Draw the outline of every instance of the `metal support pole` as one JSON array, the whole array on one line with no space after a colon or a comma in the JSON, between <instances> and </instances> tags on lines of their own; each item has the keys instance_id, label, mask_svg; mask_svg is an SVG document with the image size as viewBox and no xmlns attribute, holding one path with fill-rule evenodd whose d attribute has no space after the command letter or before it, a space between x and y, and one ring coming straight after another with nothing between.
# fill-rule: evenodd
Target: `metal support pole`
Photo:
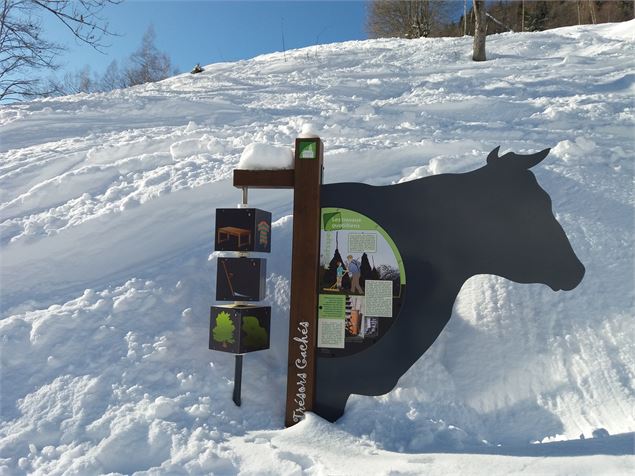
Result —
<instances>
[{"instance_id":1,"label":"metal support pole","mask_svg":"<svg viewBox=\"0 0 635 476\"><path fill-rule=\"evenodd\" d=\"M243 354L236 354L235 357L235 369L234 386L232 399L237 406L241 406L241 394L242 374L242 370Z\"/></svg>"},{"instance_id":2,"label":"metal support pole","mask_svg":"<svg viewBox=\"0 0 635 476\"><path fill-rule=\"evenodd\" d=\"M243 354L237 354L235 357L235 363L234 386L232 399L235 404L240 407L241 405L241 396L242 374ZM239 203L239 208L248 208L248 186L242 186L242 200L240 205ZM248 253L242 252L238 252L239 256L248 256ZM244 305L245 303L236 300L235 305Z\"/></svg>"}]
</instances>

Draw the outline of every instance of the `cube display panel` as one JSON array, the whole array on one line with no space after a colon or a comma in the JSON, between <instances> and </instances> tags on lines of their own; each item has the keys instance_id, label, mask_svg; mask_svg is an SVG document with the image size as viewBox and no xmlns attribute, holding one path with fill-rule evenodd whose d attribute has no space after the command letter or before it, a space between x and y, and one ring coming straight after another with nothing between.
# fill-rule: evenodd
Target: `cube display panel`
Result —
<instances>
[{"instance_id":1,"label":"cube display panel","mask_svg":"<svg viewBox=\"0 0 635 476\"><path fill-rule=\"evenodd\" d=\"M270 252L271 248L271 213L255 208L232 208L216 210L215 239L215 251Z\"/></svg>"},{"instance_id":2,"label":"cube display panel","mask_svg":"<svg viewBox=\"0 0 635 476\"><path fill-rule=\"evenodd\" d=\"M227 306L212 306L210 313L210 324L209 349L231 353L240 354L268 349L270 344L270 324L271 308L267 306L231 305Z\"/></svg>"},{"instance_id":3,"label":"cube display panel","mask_svg":"<svg viewBox=\"0 0 635 476\"><path fill-rule=\"evenodd\" d=\"M217 268L216 297L217 301L259 301L265 298L266 260L261 258L218 258Z\"/></svg>"}]
</instances>

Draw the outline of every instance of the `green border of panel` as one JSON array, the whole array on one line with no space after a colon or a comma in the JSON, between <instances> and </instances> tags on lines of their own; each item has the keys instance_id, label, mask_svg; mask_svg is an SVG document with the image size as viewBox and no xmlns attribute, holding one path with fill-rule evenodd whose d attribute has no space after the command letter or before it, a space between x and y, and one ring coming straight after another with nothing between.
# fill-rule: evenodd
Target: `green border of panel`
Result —
<instances>
[{"instance_id":1,"label":"green border of panel","mask_svg":"<svg viewBox=\"0 0 635 476\"><path fill-rule=\"evenodd\" d=\"M402 257L395 243L386 231L379 225L370 218L358 212L343 208L325 207L321 209L320 218L320 227L321 231L376 231L380 233L388 243L397 259L397 263L399 267L401 285L406 285L406 275ZM356 219L360 217L359 228L352 229L342 228L325 230L324 225L324 215L330 213L335 214L340 213L342 218L349 214L354 214L350 217Z\"/></svg>"}]
</instances>

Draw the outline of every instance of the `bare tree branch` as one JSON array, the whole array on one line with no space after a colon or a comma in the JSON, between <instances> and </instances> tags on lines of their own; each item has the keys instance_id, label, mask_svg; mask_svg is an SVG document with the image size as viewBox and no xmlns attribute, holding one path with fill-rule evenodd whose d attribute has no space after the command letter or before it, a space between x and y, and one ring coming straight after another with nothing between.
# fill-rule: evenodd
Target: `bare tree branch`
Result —
<instances>
[{"instance_id":1,"label":"bare tree branch","mask_svg":"<svg viewBox=\"0 0 635 476\"><path fill-rule=\"evenodd\" d=\"M103 48L111 46L102 42L104 37L112 35L108 28L109 26L105 19L101 14L104 8L110 4L119 4L124 0L30 0L42 9L52 14L68 28L77 39L99 51Z\"/></svg>"},{"instance_id":2,"label":"bare tree branch","mask_svg":"<svg viewBox=\"0 0 635 476\"><path fill-rule=\"evenodd\" d=\"M0 0L0 101L27 99L56 90L48 85L43 88L40 79L42 70L55 70L58 66L56 59L63 50L61 45L44 37L40 19L45 14L52 14L69 29L72 35L80 41L100 51L108 45L103 41L105 37L112 35L102 13L106 6L119 4L123 0Z\"/></svg>"},{"instance_id":3,"label":"bare tree branch","mask_svg":"<svg viewBox=\"0 0 635 476\"><path fill-rule=\"evenodd\" d=\"M495 23L508 31L513 32L514 32L513 28L510 27L497 19L489 13L486 12L486 16L487 18L492 20Z\"/></svg>"}]
</instances>

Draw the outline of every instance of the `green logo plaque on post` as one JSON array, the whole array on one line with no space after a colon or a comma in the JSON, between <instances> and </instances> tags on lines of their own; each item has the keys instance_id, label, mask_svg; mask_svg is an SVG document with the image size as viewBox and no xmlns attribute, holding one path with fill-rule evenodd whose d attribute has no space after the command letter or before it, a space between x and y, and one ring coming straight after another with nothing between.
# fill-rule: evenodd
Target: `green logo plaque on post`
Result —
<instances>
[{"instance_id":1,"label":"green logo plaque on post","mask_svg":"<svg viewBox=\"0 0 635 476\"><path fill-rule=\"evenodd\" d=\"M317 142L313 140L301 140L299 143L299 159L317 159Z\"/></svg>"}]
</instances>

